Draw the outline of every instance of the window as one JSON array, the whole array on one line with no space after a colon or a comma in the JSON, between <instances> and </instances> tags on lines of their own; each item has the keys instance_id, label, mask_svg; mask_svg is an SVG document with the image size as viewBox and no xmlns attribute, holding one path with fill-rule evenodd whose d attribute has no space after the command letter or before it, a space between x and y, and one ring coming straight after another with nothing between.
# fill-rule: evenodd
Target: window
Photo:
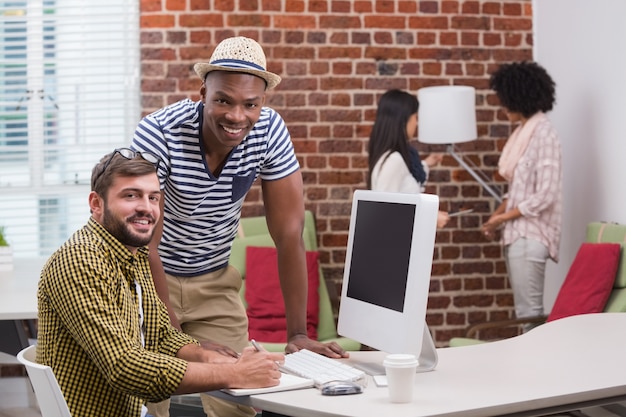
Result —
<instances>
[{"instance_id":1,"label":"window","mask_svg":"<svg viewBox=\"0 0 626 417\"><path fill-rule=\"evenodd\" d=\"M139 65L139 0L108 0L104 2L89 0L32 0L10 1L0 0L0 169L0 222L17 257L48 256L90 217L87 202L91 170L100 157L117 147L129 144L140 114Z\"/></svg>"}]
</instances>

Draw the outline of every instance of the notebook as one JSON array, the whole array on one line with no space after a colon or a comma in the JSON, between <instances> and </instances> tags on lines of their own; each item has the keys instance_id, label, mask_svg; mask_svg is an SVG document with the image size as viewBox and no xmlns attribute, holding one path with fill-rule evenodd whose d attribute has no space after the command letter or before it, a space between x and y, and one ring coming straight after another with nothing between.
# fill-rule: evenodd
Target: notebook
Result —
<instances>
[{"instance_id":1,"label":"notebook","mask_svg":"<svg viewBox=\"0 0 626 417\"><path fill-rule=\"evenodd\" d=\"M267 393L298 389L314 387L314 381L311 379L304 378L290 374L282 373L279 385L270 387L260 388L225 389L221 389L224 392L234 396L243 396Z\"/></svg>"}]
</instances>

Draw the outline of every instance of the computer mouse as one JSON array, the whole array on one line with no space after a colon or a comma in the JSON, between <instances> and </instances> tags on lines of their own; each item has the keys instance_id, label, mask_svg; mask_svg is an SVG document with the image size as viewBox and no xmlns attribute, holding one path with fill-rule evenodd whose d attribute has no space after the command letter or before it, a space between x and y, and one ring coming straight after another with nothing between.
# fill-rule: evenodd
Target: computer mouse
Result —
<instances>
[{"instance_id":1,"label":"computer mouse","mask_svg":"<svg viewBox=\"0 0 626 417\"><path fill-rule=\"evenodd\" d=\"M356 382L348 381L331 381L321 385L320 387L322 395L343 395L358 394L363 392L363 387Z\"/></svg>"}]
</instances>

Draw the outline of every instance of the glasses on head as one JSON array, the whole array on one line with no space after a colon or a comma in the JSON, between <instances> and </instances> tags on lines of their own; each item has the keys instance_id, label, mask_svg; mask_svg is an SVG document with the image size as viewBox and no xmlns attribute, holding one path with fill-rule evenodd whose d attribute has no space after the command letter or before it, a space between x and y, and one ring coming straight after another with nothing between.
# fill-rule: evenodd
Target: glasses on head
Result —
<instances>
[{"instance_id":1,"label":"glasses on head","mask_svg":"<svg viewBox=\"0 0 626 417\"><path fill-rule=\"evenodd\" d=\"M108 167L113 159L118 154L128 160L132 160L139 156L153 165L157 171L158 170L161 159L156 155L150 152L145 152L135 151L129 148L116 148L113 152L109 158L104 164L98 175L94 180L94 185L100 177L101 177Z\"/></svg>"}]
</instances>

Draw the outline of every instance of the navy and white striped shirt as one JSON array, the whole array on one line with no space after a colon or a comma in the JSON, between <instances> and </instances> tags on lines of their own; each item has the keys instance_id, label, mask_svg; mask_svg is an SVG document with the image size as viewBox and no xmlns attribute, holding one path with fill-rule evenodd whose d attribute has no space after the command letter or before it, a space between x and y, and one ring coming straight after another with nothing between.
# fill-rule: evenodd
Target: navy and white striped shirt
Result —
<instances>
[{"instance_id":1,"label":"navy and white striped shirt","mask_svg":"<svg viewBox=\"0 0 626 417\"><path fill-rule=\"evenodd\" d=\"M269 108L262 108L260 117L251 131L230 155L218 178L214 177L207 167L200 136L202 103L185 99L157 111L145 117L139 124L135 132L131 147L135 150L152 152L162 158L158 173L162 188L165 192L165 202L163 234L159 248L159 252L166 273L178 276L195 276L222 268L228 263L232 241L236 234L244 198L258 175L263 180L275 180L283 178L297 171L299 167L287 127L278 113Z\"/></svg>"}]
</instances>

